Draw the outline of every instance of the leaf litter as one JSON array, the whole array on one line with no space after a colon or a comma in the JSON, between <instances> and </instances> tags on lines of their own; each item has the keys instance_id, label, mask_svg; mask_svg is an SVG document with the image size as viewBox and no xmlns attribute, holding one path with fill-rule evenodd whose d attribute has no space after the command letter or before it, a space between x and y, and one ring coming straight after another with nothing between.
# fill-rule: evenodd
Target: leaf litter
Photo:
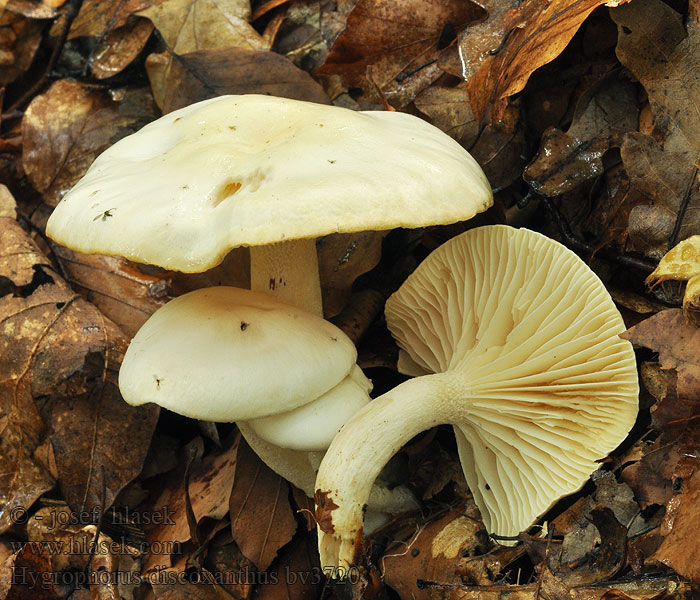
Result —
<instances>
[{"instance_id":1,"label":"leaf litter","mask_svg":"<svg viewBox=\"0 0 700 600\"><path fill-rule=\"evenodd\" d=\"M401 3L370 0L202 1L198 0L60 1L9 0L0 7L0 78L3 107L0 138L0 288L0 599L9 598L330 598L363 597L519 600L523 599L626 600L688 599L700 595L698 567L700 408L696 282L700 151L699 6L648 0L526 0L522 3L419 0ZM366 540L366 568L350 587L331 584L318 564L312 502L262 463L230 424L200 424L151 407L128 407L116 386L119 363L130 338L153 311L173 297L201 286L249 284L247 250L236 251L213 271L193 276L147 268L114 257L86 256L55 246L42 235L49 212L103 149L165 112L223 93L272 94L358 109L392 107L423 116L475 155L495 189L496 205L481 222L504 222L541 231L579 252L614 293L631 328L625 335L637 348L642 386L640 418L627 439L578 494L559 503L513 546L488 538L463 479L449 428L440 427L415 439L394 458L388 476L394 485L407 484L421 501L421 510L393 518ZM465 228L459 225L414 232L364 233L324 238L317 244L326 313L350 332L360 349L360 359L378 394L403 380L395 371L396 351L380 315L383 301L432 248ZM40 575L41 594L17 573Z\"/></svg>"}]
</instances>

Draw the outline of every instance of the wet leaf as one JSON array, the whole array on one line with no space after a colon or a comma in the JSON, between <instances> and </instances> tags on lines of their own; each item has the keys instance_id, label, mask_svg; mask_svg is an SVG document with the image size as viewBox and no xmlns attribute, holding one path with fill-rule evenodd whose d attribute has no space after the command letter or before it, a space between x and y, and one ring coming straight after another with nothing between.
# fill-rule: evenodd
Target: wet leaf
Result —
<instances>
[{"instance_id":1,"label":"wet leaf","mask_svg":"<svg viewBox=\"0 0 700 600\"><path fill-rule=\"evenodd\" d=\"M111 77L119 73L132 63L143 49L153 30L153 25L146 19L133 18L128 20L125 25L109 32L99 43L93 52L90 67L93 74L97 79L103 79Z\"/></svg>"},{"instance_id":2,"label":"wet leaf","mask_svg":"<svg viewBox=\"0 0 700 600\"><path fill-rule=\"evenodd\" d=\"M629 82L613 80L602 84L594 91L584 96L578 107L572 123L566 133L553 127L544 132L540 150L536 158L526 168L523 177L538 194L551 197L567 192L587 181L603 174L604 170L602 158L604 153L614 146L620 146L625 133L632 131L637 127L638 117L635 86Z\"/></svg>"},{"instance_id":3,"label":"wet leaf","mask_svg":"<svg viewBox=\"0 0 700 600\"><path fill-rule=\"evenodd\" d=\"M459 31L468 23L483 16L482 9L466 0L409 0L399 4L390 0L360 0L348 17L346 28L336 40L324 64L317 70L318 74L340 74L348 87L359 87L371 98L376 98L374 83L383 92L389 102L399 107L406 105L419 93L439 77L441 72L436 63L437 59ZM367 69L371 65L371 78L374 84L368 80Z\"/></svg>"},{"instance_id":4,"label":"wet leaf","mask_svg":"<svg viewBox=\"0 0 700 600\"><path fill-rule=\"evenodd\" d=\"M329 103L328 98L320 85L313 80L309 74L297 68L287 59L273 52L253 51L235 48L203 50L175 57L170 70L168 84L165 94L163 108L166 113L198 101L225 94L246 94L250 93L265 94L321 103Z\"/></svg>"},{"instance_id":5,"label":"wet leaf","mask_svg":"<svg viewBox=\"0 0 700 600\"><path fill-rule=\"evenodd\" d=\"M511 10L504 16L504 28L509 34L500 52L486 58L468 83L468 90L475 116L481 122L492 104L496 104L495 118L502 114L508 97L522 90L533 72L538 68L550 62L560 54L575 34L584 20L599 6L605 4L605 0L525 0L518 9Z\"/></svg>"},{"instance_id":6,"label":"wet leaf","mask_svg":"<svg viewBox=\"0 0 700 600\"><path fill-rule=\"evenodd\" d=\"M458 42L455 47L441 56L438 62L438 66L468 82L482 63L490 56L498 52L506 40L507 32L504 17L509 10L517 8L519 2L512 0L483 0L477 3L484 8L488 14L487 18L482 21L472 24L461 31L458 36ZM449 55L455 55L448 65L446 59Z\"/></svg>"},{"instance_id":7,"label":"wet leaf","mask_svg":"<svg viewBox=\"0 0 700 600\"><path fill-rule=\"evenodd\" d=\"M172 275L168 272L151 275L146 274L123 258L100 255L85 255L60 246L54 246L54 252L69 282L108 317L114 322L131 338L151 314L172 297Z\"/></svg>"},{"instance_id":8,"label":"wet leaf","mask_svg":"<svg viewBox=\"0 0 700 600\"><path fill-rule=\"evenodd\" d=\"M47 92L36 97L26 110L22 124L22 134L24 140L22 162L28 177L34 187L44 195L44 202L54 206L85 172L96 156L119 139L133 132L155 118L156 114L150 94L142 90L123 91L112 95L96 90L90 86L66 80L59 80L52 85Z\"/></svg>"},{"instance_id":9,"label":"wet leaf","mask_svg":"<svg viewBox=\"0 0 700 600\"><path fill-rule=\"evenodd\" d=\"M297 524L289 502L289 484L264 464L243 440L240 441L234 486L230 499L231 530L234 539L245 556L253 562L260 571L265 571L272 562L280 548L290 541L297 529Z\"/></svg>"}]
</instances>

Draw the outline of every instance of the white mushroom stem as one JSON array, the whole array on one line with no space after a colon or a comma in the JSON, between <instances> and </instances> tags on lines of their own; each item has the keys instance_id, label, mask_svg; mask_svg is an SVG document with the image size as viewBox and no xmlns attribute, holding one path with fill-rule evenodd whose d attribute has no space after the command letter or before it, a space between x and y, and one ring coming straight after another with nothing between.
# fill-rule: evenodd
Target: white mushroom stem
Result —
<instances>
[{"instance_id":1,"label":"white mushroom stem","mask_svg":"<svg viewBox=\"0 0 700 600\"><path fill-rule=\"evenodd\" d=\"M318 316L322 316L322 301L315 238L309 238L282 242L268 245L250 247L251 275L251 290L269 293L275 296L281 301L298 307Z\"/></svg>"},{"instance_id":2,"label":"white mushroom stem","mask_svg":"<svg viewBox=\"0 0 700 600\"><path fill-rule=\"evenodd\" d=\"M428 375L409 380L374 400L348 422L334 439L322 462L317 476L315 498L317 505L316 514L319 525L319 549L322 567L332 569L342 577L349 567L356 564L362 546L363 532L363 512L369 498L372 485L382 468L397 451L416 434L439 424L454 423L460 411L459 404L449 401L454 385L455 373Z\"/></svg>"}]
</instances>

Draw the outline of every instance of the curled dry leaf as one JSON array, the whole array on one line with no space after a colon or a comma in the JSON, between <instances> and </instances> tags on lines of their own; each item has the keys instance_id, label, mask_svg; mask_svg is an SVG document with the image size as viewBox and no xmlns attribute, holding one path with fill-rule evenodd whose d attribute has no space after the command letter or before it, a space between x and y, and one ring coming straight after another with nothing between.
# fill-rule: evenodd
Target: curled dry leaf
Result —
<instances>
[{"instance_id":1,"label":"curled dry leaf","mask_svg":"<svg viewBox=\"0 0 700 600\"><path fill-rule=\"evenodd\" d=\"M240 440L235 480L229 506L232 536L245 556L253 562L260 572L267 570L280 549L291 540L297 529L297 523L289 502L289 484L261 461L244 440Z\"/></svg>"},{"instance_id":2,"label":"curled dry leaf","mask_svg":"<svg viewBox=\"0 0 700 600\"><path fill-rule=\"evenodd\" d=\"M327 104L329 100L322 88L309 74L293 65L287 58L271 52L253 51L236 48L202 50L175 57L170 70L167 88L165 92L163 109L166 113L198 101L226 94L246 94L257 93Z\"/></svg>"},{"instance_id":3,"label":"curled dry leaf","mask_svg":"<svg viewBox=\"0 0 700 600\"><path fill-rule=\"evenodd\" d=\"M683 310L686 317L692 319L697 316L700 311L700 234L685 239L664 255L656 268L646 279L647 285L654 285L669 280L688 281L683 300Z\"/></svg>"},{"instance_id":4,"label":"curled dry leaf","mask_svg":"<svg viewBox=\"0 0 700 600\"><path fill-rule=\"evenodd\" d=\"M410 0L399 3L389 0L360 0L348 16L346 28L336 40L324 64L316 72L325 75L336 74L341 75L347 87L361 87L369 97L376 100L375 85L380 89L390 103L403 107L442 74L436 63L439 56L454 39L457 32L470 22L483 17L483 10L477 5L464 0ZM367 67L371 65L371 82L367 73Z\"/></svg>"},{"instance_id":5,"label":"curled dry leaf","mask_svg":"<svg viewBox=\"0 0 700 600\"><path fill-rule=\"evenodd\" d=\"M44 201L53 207L85 172L96 156L119 139L138 129L156 117L156 108L149 93L143 90L132 90L115 92L111 95L87 85L60 79L52 85L47 92L35 97L26 110L22 123L23 147L22 162L28 177L34 187L44 195Z\"/></svg>"},{"instance_id":6,"label":"curled dry leaf","mask_svg":"<svg viewBox=\"0 0 700 600\"><path fill-rule=\"evenodd\" d=\"M490 106L494 105L492 120L499 120L505 108L508 97L522 90L533 72L538 68L550 62L560 54L575 34L584 20L599 6L606 4L606 0L525 0L518 9L511 10L504 16L504 29L507 33L507 38L500 51L487 57L468 82L468 88L474 114L479 121L483 120Z\"/></svg>"}]
</instances>

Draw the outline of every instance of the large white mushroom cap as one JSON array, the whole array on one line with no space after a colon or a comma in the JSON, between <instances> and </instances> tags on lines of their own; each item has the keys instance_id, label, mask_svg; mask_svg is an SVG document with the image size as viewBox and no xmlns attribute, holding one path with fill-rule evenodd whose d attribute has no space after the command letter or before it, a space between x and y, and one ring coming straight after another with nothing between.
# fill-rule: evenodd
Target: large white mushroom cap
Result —
<instances>
[{"instance_id":1,"label":"large white mushroom cap","mask_svg":"<svg viewBox=\"0 0 700 600\"><path fill-rule=\"evenodd\" d=\"M206 100L165 115L105 150L55 209L47 224L47 234L59 243L81 252L119 255L135 261L187 272L200 272L217 265L234 246L255 246L334 233L442 224L468 219L492 204L491 188L475 160L456 142L435 127L414 116L396 112L357 112L342 108L261 95L239 95Z\"/></svg>"},{"instance_id":2,"label":"large white mushroom cap","mask_svg":"<svg viewBox=\"0 0 700 600\"><path fill-rule=\"evenodd\" d=\"M417 432L441 423L454 424L463 471L488 530L507 537L526 529L558 499L581 488L599 462L623 440L634 423L638 409L638 380L632 344L618 337L626 328L602 282L576 255L557 242L535 232L502 226L476 228L447 242L429 256L386 303L387 324L406 355L402 363L411 374L425 373L382 395L348 421L327 452L316 479L317 515L320 526L319 546L324 567L346 567L355 561L361 532L361 509L367 487L386 460Z\"/></svg>"}]
</instances>

